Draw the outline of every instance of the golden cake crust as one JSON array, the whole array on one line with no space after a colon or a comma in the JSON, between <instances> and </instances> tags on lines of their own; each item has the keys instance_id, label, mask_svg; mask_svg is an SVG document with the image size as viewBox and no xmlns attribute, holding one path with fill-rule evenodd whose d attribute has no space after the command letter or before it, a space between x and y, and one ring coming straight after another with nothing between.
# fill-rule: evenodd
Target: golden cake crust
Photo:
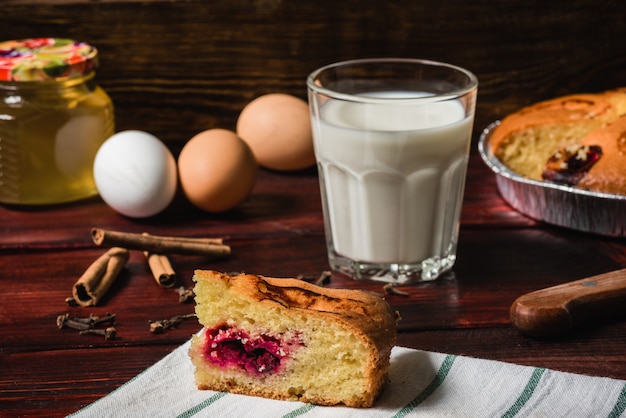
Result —
<instances>
[{"instance_id":1,"label":"golden cake crust","mask_svg":"<svg viewBox=\"0 0 626 418\"><path fill-rule=\"evenodd\" d=\"M586 125L593 129L616 119L626 111L626 89L616 89L601 93L593 94L576 94L564 96L540 102L527 106L505 117L493 132L490 141L490 148L496 156L511 138L511 134L522 131L534 126L543 125L564 125L571 124Z\"/></svg>"},{"instance_id":2,"label":"golden cake crust","mask_svg":"<svg viewBox=\"0 0 626 418\"><path fill-rule=\"evenodd\" d=\"M296 400L324 405L343 404L354 407L370 407L386 381L391 350L395 344L398 315L394 312L383 298L370 292L355 290L324 288L296 279L271 278L247 274L229 275L213 271L197 270L194 275L197 287L212 281L219 281L224 284L228 291L237 295L239 302L245 301L291 317L301 317L312 323L316 317L323 323L341 324L341 328L353 335L367 348L367 382L359 391L358 396L347 398L332 394L304 390L296 396L288 390L273 389L271 385L235 384L227 378L217 379L203 379L198 376L207 365L202 363L202 348L206 343L204 334L193 342L190 354L196 367L196 381L199 388L286 400ZM208 319L197 308L199 322L207 328L214 327L227 320L228 313L214 315Z\"/></svg>"},{"instance_id":3,"label":"golden cake crust","mask_svg":"<svg viewBox=\"0 0 626 418\"><path fill-rule=\"evenodd\" d=\"M290 278L272 278L248 274L240 275L229 275L211 271L196 271L196 277L199 281L207 277L218 275L221 279L226 281L241 294L252 300L265 303L275 303L288 310L304 310L309 315L335 319L349 324L357 332L369 336L381 352L390 352L395 342L388 339L389 330L396 328L396 319L387 302L381 297L369 292L359 290L324 288L301 280Z\"/></svg>"},{"instance_id":4,"label":"golden cake crust","mask_svg":"<svg viewBox=\"0 0 626 418\"><path fill-rule=\"evenodd\" d=\"M568 147L583 145L600 146L600 156L592 166L581 173L566 173L565 177L580 174L571 185L592 191L616 194L626 194L626 149L624 137L624 116L626 112L626 88L620 88L594 94L577 94L564 96L540 102L526 107L505 117L498 126L493 129L489 142L490 151L510 169L526 177L537 180L552 180L543 177L549 159Z\"/></svg>"},{"instance_id":5,"label":"golden cake crust","mask_svg":"<svg viewBox=\"0 0 626 418\"><path fill-rule=\"evenodd\" d=\"M593 146L600 146L602 150L602 156L576 186L589 190L595 190L613 194L626 195L626 116L622 116L612 123L605 127L592 132L581 141L582 145Z\"/></svg>"}]
</instances>

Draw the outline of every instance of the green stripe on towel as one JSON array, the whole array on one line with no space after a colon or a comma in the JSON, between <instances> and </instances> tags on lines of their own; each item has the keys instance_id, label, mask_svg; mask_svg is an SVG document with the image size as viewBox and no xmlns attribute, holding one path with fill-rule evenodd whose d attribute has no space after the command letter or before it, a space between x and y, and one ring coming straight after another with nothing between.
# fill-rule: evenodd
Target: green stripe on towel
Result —
<instances>
[{"instance_id":1,"label":"green stripe on towel","mask_svg":"<svg viewBox=\"0 0 626 418\"><path fill-rule=\"evenodd\" d=\"M218 392L212 396L201 403L191 408L176 417L179 418L187 418L192 416L196 414L216 401L228 394L224 392Z\"/></svg>"},{"instance_id":2,"label":"green stripe on towel","mask_svg":"<svg viewBox=\"0 0 626 418\"><path fill-rule=\"evenodd\" d=\"M625 384L612 411L611 412L608 416L608 418L617 418L621 416L624 412L626 409L626 384Z\"/></svg>"},{"instance_id":3,"label":"green stripe on towel","mask_svg":"<svg viewBox=\"0 0 626 418\"><path fill-rule=\"evenodd\" d=\"M533 372L527 384L522 392L516 401L505 413L501 418L510 418L516 415L521 409L528 401L531 397L535 390L542 376L546 369L542 368L536 368Z\"/></svg>"},{"instance_id":4,"label":"green stripe on towel","mask_svg":"<svg viewBox=\"0 0 626 418\"><path fill-rule=\"evenodd\" d=\"M294 418L306 413L315 408L315 406L311 404L307 404L295 410L294 410L289 413L284 415L282 418Z\"/></svg>"},{"instance_id":5,"label":"green stripe on towel","mask_svg":"<svg viewBox=\"0 0 626 418\"><path fill-rule=\"evenodd\" d=\"M433 393L444 381L453 365L454 362L457 356L453 355L447 355L441 365L437 373L429 385L408 404L402 408L399 412L395 414L393 418L400 418L406 416Z\"/></svg>"}]
</instances>

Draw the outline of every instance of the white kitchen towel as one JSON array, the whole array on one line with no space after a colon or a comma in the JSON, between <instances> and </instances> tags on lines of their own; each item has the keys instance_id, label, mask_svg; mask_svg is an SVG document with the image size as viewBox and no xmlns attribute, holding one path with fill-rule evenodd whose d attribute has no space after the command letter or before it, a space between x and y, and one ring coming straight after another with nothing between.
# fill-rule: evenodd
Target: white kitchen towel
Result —
<instances>
[{"instance_id":1,"label":"white kitchen towel","mask_svg":"<svg viewBox=\"0 0 626 418\"><path fill-rule=\"evenodd\" d=\"M626 416L626 381L599 377L593 377L495 361L396 347L392 351L388 385L373 407L368 409L318 406L298 402L280 401L196 389L193 378L194 369L188 356L189 341L110 394L69 416L72 417L284 417L460 417L615 417Z\"/></svg>"}]
</instances>

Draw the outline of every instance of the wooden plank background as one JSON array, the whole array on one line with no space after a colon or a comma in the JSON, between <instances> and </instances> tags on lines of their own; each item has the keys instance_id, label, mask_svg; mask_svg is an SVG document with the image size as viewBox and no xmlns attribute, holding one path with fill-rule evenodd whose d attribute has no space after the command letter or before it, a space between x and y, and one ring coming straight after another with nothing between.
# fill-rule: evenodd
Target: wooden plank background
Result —
<instances>
[{"instance_id":1,"label":"wooden plank background","mask_svg":"<svg viewBox=\"0 0 626 418\"><path fill-rule=\"evenodd\" d=\"M454 63L476 72L480 82L474 141L485 125L527 104L561 94L601 90L626 85L626 2L583 0L473 0L316 0L0 0L0 40L47 36L81 39L99 47L102 62L96 77L115 102L117 129L142 129L159 136L176 153L190 137L201 130L218 127L234 129L238 113L252 98L268 92L283 92L306 98L305 78L314 68L339 60L377 56L426 58ZM314 169L287 174L261 170L253 195L234 211L214 216L198 212L179 195L170 209L151 219L131 220L118 216L98 199L41 209L0 206L0 416L60 416L71 413L117 388L187 340L200 326L189 320L173 333L149 335L148 321L190 312L193 306L179 304L173 292L156 287L141 253L135 252L125 272L99 308L71 308L78 317L109 312L119 314L119 340L96 340L55 329L56 316L71 311L63 301L79 275L103 251L93 246L88 231L93 226L166 235L224 236L234 248L232 257L214 262L192 257L173 257L173 265L188 288L195 267L280 276L314 275L327 268L318 180ZM458 262L453 273L440 281L406 289L410 296L388 295L388 300L403 316L398 344L427 350L486 358L586 374L626 379L624 349L625 322L619 320L560 339L541 340L523 337L509 323L507 310L517 295L625 266L623 240L604 238L543 225L510 209L497 194L495 180L473 146L463 210ZM362 287L360 283L334 276L330 286ZM381 292L379 283L367 288Z\"/></svg>"},{"instance_id":2,"label":"wooden plank background","mask_svg":"<svg viewBox=\"0 0 626 418\"><path fill-rule=\"evenodd\" d=\"M101 64L97 78L113 99L116 106L117 129L142 129L157 135L176 153L184 142L199 131L215 127L234 128L239 111L254 97L268 92L284 92L306 98L305 78L314 68L339 60L379 56L412 57L445 61L465 67L476 73L480 81L476 126L477 133L492 121L524 105L560 94L594 91L626 85L626 3L616 0L598 2L591 0L558 1L528 0L495 1L491 0L386 1L336 0L305 1L301 0L199 0L177 1L153 0L1 0L0 5L0 40L42 36L67 37L90 42L100 50Z\"/></svg>"}]
</instances>

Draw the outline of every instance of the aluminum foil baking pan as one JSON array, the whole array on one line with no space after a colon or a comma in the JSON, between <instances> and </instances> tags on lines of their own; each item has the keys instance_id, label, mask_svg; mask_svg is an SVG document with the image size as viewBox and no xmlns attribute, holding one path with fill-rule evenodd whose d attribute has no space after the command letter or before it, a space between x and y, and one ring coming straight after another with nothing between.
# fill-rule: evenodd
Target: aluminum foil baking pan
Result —
<instances>
[{"instance_id":1,"label":"aluminum foil baking pan","mask_svg":"<svg viewBox=\"0 0 626 418\"><path fill-rule=\"evenodd\" d=\"M491 153L489 143L493 131L500 121L496 121L488 126L480 135L478 147L481 157L490 169L495 173L498 190L505 201L517 211L531 218L555 225L575 230L613 237L626 237L626 196L593 192L577 188L546 182L528 179L508 169Z\"/></svg>"}]
</instances>

